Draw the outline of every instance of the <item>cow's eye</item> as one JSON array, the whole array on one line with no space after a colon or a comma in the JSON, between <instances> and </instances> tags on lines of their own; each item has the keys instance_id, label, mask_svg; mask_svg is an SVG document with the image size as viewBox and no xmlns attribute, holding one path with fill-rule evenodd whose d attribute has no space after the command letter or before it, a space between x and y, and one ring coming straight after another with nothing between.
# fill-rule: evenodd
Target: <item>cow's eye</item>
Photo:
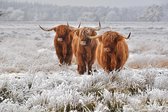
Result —
<instances>
[{"instance_id":1,"label":"cow's eye","mask_svg":"<svg viewBox=\"0 0 168 112\"><path fill-rule=\"evenodd\" d=\"M110 46L109 45L105 45L104 48L110 48Z\"/></svg>"},{"instance_id":2,"label":"cow's eye","mask_svg":"<svg viewBox=\"0 0 168 112\"><path fill-rule=\"evenodd\" d=\"M87 29L85 32L86 35L89 35L89 31Z\"/></svg>"}]
</instances>

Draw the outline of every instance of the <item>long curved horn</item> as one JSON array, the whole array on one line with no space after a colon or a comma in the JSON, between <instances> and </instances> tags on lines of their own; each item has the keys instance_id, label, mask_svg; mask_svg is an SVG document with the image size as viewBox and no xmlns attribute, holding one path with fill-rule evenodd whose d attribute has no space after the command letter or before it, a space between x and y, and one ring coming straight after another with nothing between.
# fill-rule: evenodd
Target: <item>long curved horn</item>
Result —
<instances>
[{"instance_id":1,"label":"long curved horn","mask_svg":"<svg viewBox=\"0 0 168 112\"><path fill-rule=\"evenodd\" d=\"M48 29L44 28L39 25L40 28L45 31L51 31L55 29L57 27L55 27Z\"/></svg>"},{"instance_id":2,"label":"long curved horn","mask_svg":"<svg viewBox=\"0 0 168 112\"><path fill-rule=\"evenodd\" d=\"M69 28L69 23L67 21L67 25Z\"/></svg>"},{"instance_id":3,"label":"long curved horn","mask_svg":"<svg viewBox=\"0 0 168 112\"><path fill-rule=\"evenodd\" d=\"M97 35L95 36L88 36L88 38L93 39L95 39L101 37L101 35Z\"/></svg>"},{"instance_id":4,"label":"long curved horn","mask_svg":"<svg viewBox=\"0 0 168 112\"><path fill-rule=\"evenodd\" d=\"M97 31L99 31L101 28L101 24L99 20L99 26L95 28L93 28Z\"/></svg>"},{"instance_id":5,"label":"long curved horn","mask_svg":"<svg viewBox=\"0 0 168 112\"><path fill-rule=\"evenodd\" d=\"M73 27L74 26L70 26L68 27L72 30L76 30L80 28L81 24L81 22L80 22L77 28Z\"/></svg>"},{"instance_id":6,"label":"long curved horn","mask_svg":"<svg viewBox=\"0 0 168 112\"><path fill-rule=\"evenodd\" d=\"M81 25L81 21L78 26L79 29Z\"/></svg>"},{"instance_id":7,"label":"long curved horn","mask_svg":"<svg viewBox=\"0 0 168 112\"><path fill-rule=\"evenodd\" d=\"M131 35L131 31L128 36L126 36L128 37L124 39L129 39Z\"/></svg>"}]
</instances>

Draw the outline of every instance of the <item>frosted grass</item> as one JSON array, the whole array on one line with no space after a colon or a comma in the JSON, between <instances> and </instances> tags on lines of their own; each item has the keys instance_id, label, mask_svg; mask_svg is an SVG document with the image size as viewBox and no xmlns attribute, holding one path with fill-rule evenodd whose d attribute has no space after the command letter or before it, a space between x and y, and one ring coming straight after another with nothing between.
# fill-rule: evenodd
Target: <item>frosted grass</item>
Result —
<instances>
[{"instance_id":1,"label":"frosted grass","mask_svg":"<svg viewBox=\"0 0 168 112\"><path fill-rule=\"evenodd\" d=\"M78 75L76 68L75 58L71 66L67 66L65 65L61 67L58 66L58 60L55 54L55 50L53 44L54 32L43 32L38 27L39 23L44 26L52 26L56 24L53 21L48 24L40 22L24 22L20 23L16 22L5 23L0 24L0 97L0 112L37 112L72 111L93 111L97 112L102 111L123 111L127 112L138 111L146 111L150 112L157 111L168 111L168 90L167 86L168 72L168 48L167 44L168 40L167 32L168 34L167 23L102 23L102 27L110 26L112 30L121 32L124 36L131 32L132 32L131 40L127 40L130 51L130 56L123 70L119 73L115 72L109 74L105 73L95 62L94 68L98 70L92 74L94 75ZM99 33L109 30L108 28L104 28ZM97 23L89 23L93 26L97 26ZM88 23L83 23L83 26L89 26ZM75 26L79 23L69 23Z\"/></svg>"}]
</instances>

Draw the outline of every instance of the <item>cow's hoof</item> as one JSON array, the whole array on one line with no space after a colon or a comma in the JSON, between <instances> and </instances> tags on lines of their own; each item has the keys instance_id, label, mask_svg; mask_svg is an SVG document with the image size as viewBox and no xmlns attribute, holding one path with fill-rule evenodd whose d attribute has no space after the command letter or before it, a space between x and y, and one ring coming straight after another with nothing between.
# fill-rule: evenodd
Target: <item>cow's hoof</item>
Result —
<instances>
[{"instance_id":1,"label":"cow's hoof","mask_svg":"<svg viewBox=\"0 0 168 112\"><path fill-rule=\"evenodd\" d=\"M95 68L93 71L94 72L98 72Z\"/></svg>"},{"instance_id":2,"label":"cow's hoof","mask_svg":"<svg viewBox=\"0 0 168 112\"><path fill-rule=\"evenodd\" d=\"M82 75L84 74L84 71L78 71L79 74Z\"/></svg>"},{"instance_id":3,"label":"cow's hoof","mask_svg":"<svg viewBox=\"0 0 168 112\"><path fill-rule=\"evenodd\" d=\"M88 75L91 75L92 73L92 71L88 71Z\"/></svg>"},{"instance_id":4,"label":"cow's hoof","mask_svg":"<svg viewBox=\"0 0 168 112\"><path fill-rule=\"evenodd\" d=\"M93 75L93 73L91 72L89 72L88 75Z\"/></svg>"},{"instance_id":5,"label":"cow's hoof","mask_svg":"<svg viewBox=\"0 0 168 112\"><path fill-rule=\"evenodd\" d=\"M60 62L59 64L60 68L62 65Z\"/></svg>"}]
</instances>

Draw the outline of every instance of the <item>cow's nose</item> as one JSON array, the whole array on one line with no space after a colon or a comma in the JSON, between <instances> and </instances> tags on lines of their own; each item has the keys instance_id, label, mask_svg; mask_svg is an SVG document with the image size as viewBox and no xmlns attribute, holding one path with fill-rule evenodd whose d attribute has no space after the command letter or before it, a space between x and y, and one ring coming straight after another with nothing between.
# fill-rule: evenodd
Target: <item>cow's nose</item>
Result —
<instances>
[{"instance_id":1,"label":"cow's nose","mask_svg":"<svg viewBox=\"0 0 168 112\"><path fill-rule=\"evenodd\" d=\"M80 44L82 45L86 45L86 41L81 41Z\"/></svg>"},{"instance_id":2,"label":"cow's nose","mask_svg":"<svg viewBox=\"0 0 168 112\"><path fill-rule=\"evenodd\" d=\"M104 48L105 53L106 52L110 52L111 51L110 48Z\"/></svg>"}]
</instances>

